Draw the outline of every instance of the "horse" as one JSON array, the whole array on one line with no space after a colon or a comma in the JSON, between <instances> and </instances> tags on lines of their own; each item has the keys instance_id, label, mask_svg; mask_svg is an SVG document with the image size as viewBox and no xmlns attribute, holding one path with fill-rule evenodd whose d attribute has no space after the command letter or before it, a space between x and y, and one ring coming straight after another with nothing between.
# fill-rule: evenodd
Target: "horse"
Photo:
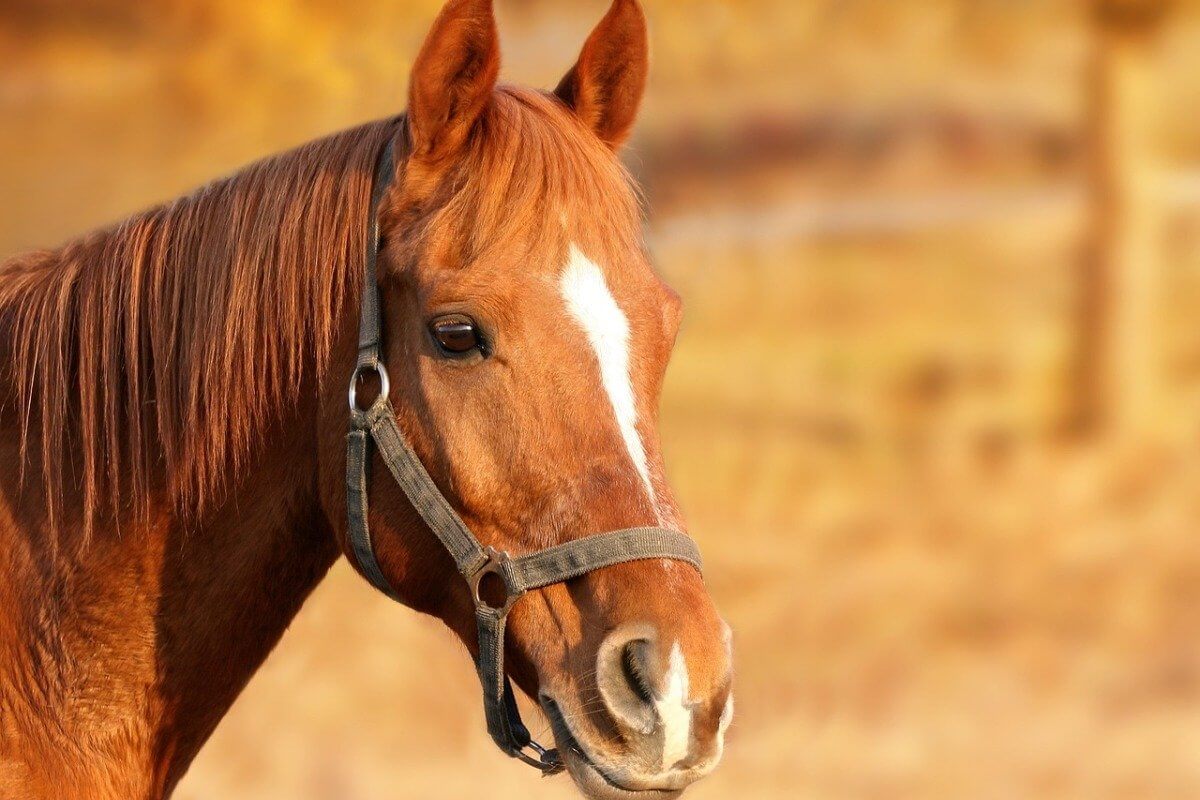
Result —
<instances>
[{"instance_id":1,"label":"horse","mask_svg":"<svg viewBox=\"0 0 1200 800\"><path fill-rule=\"evenodd\" d=\"M673 797L717 766L733 710L731 636L690 559L656 547L582 571L557 573L516 602L484 578L510 578L509 551L532 559L628 529L687 530L665 474L657 428L659 396L682 315L681 300L653 270L644 245L638 189L619 161L645 90L648 67L647 21L636 0L615 0L556 90L548 92L499 84L500 48L491 0L449 0L436 19L412 68L406 111L269 158L185 196L54 249L20 255L0 265L0 797L95 800L166 797L316 586L340 556L406 606L442 620L485 673L482 615L504 613L493 661L549 718L557 749L531 761L548 773L565 767L584 796L600 799ZM387 448L370 449L359 466L370 553L357 551L347 453L346 379L361 400L394 411L394 428L427 488L490 559L466 583L421 502L390 478ZM379 370L360 370L360 317L377 315Z\"/></svg>"}]
</instances>

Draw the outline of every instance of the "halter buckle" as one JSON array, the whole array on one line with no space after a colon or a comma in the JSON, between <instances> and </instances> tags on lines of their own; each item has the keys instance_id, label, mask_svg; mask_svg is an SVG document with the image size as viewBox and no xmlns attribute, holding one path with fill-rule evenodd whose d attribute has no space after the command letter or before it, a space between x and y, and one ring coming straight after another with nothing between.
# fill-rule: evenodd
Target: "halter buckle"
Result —
<instances>
[{"instance_id":1,"label":"halter buckle","mask_svg":"<svg viewBox=\"0 0 1200 800\"><path fill-rule=\"evenodd\" d=\"M502 617L506 616L518 599L522 596L525 592L513 592L506 575L505 564L511 559L507 552L497 550L491 547L487 547L483 550L488 560L472 574L469 580L473 600L477 608L486 610ZM501 606L493 605L483 598L481 593L483 580L489 575L496 575L504 586L505 594L505 600Z\"/></svg>"}]
</instances>

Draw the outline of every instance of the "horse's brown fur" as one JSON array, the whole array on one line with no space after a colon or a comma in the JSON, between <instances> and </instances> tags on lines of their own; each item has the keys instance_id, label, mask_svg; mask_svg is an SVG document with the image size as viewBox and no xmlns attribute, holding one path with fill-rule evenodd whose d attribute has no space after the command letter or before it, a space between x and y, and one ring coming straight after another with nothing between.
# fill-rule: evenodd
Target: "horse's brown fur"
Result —
<instances>
[{"instance_id":1,"label":"horse's brown fur","mask_svg":"<svg viewBox=\"0 0 1200 800\"><path fill-rule=\"evenodd\" d=\"M578 99L494 86L499 54L490 2L452 0L414 66L410 114L314 142L57 250L17 257L0 268L0 797L159 798L167 793L344 547L345 383L353 363L372 170L377 152L390 137L402 157L381 214L386 356L400 423L440 487L484 543L523 552L587 533L678 519L657 448L655 405L679 319L678 298L650 271L641 247L636 196L611 147L623 139L640 94L636 41L631 95L628 71L610 69L621 48L580 59L573 85L597 86L582 117ZM695 764L687 781L711 767L718 717L730 689L720 622L696 573L661 561L615 567L534 593L513 609L508 646L513 675L529 693L552 692L599 753L645 770L632 742L596 705L595 654L605 633L627 623L652 624L685 652L697 703ZM630 468L582 335L565 321L556 280L570 242L593 255L630 321L632 376L656 497L651 503ZM466 586L394 484L372 481L372 523L383 568L408 605L440 617L474 649L473 614ZM494 355L468 364L438 359L424 327L432 314L469 311L495 339ZM642 15L633 0L618 0L599 30L628 41Z\"/></svg>"}]
</instances>

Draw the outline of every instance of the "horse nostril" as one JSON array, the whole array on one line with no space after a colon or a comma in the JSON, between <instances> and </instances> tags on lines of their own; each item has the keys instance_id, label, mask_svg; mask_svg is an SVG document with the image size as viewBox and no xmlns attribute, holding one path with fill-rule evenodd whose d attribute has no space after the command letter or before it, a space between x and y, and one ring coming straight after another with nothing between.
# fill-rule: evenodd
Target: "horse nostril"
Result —
<instances>
[{"instance_id":1,"label":"horse nostril","mask_svg":"<svg viewBox=\"0 0 1200 800\"><path fill-rule=\"evenodd\" d=\"M650 642L643 639L637 639L626 643L622 651L621 663L624 675L631 689L642 702L648 705L653 702L652 670L651 661L653 655Z\"/></svg>"},{"instance_id":2,"label":"horse nostril","mask_svg":"<svg viewBox=\"0 0 1200 800\"><path fill-rule=\"evenodd\" d=\"M596 656L596 672L597 688L606 710L625 734L636 738L651 734L658 722L656 704L662 693L662 671L655 630L649 624L626 624L609 633L601 643Z\"/></svg>"}]
</instances>

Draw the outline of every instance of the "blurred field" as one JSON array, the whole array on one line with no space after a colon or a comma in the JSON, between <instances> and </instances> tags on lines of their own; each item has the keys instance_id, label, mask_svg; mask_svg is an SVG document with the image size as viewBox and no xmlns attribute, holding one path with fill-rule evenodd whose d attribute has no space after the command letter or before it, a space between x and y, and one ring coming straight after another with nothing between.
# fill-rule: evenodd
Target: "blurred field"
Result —
<instances>
[{"instance_id":1,"label":"blurred field","mask_svg":"<svg viewBox=\"0 0 1200 800\"><path fill-rule=\"evenodd\" d=\"M664 433L670 472L706 557L712 590L736 632L738 708L724 765L691 798L1200 798L1200 418L1200 214L1200 118L1190 111L1200 89L1200 6L1177 2L1158 60L1168 118L1162 153L1168 165L1159 362L1164 383L1154 438L1077 440L1062 433L1083 235L1083 73L1089 46L1082 2L649 0L657 67L642 130L628 157L651 198L650 238L661 268L686 298L688 316L665 396ZM0 14L0 254L58 241L294 143L402 108L408 64L440 2L254 2L8 1ZM566 779L541 781L496 754L484 735L470 661L439 625L392 606L339 564L197 761L177 797L317 800L433 797L554 798L573 796ZM499 0L509 79L548 86L567 68L605 3Z\"/></svg>"}]
</instances>

